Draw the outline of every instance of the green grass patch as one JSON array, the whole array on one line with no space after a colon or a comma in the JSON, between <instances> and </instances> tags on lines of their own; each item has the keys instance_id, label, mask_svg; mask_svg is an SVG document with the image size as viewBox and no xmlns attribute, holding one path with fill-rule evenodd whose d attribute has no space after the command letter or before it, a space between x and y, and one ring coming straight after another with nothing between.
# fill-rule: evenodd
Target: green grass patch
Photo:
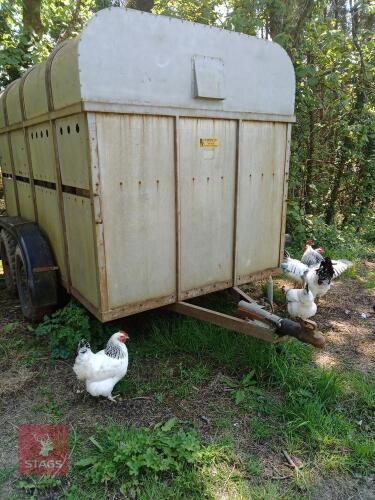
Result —
<instances>
[{"instance_id":1,"label":"green grass patch","mask_svg":"<svg viewBox=\"0 0 375 500\"><path fill-rule=\"evenodd\" d=\"M13 475L16 469L16 467L10 466L8 467L0 468L0 488L4 486L9 480Z\"/></svg>"},{"instance_id":2,"label":"green grass patch","mask_svg":"<svg viewBox=\"0 0 375 500\"><path fill-rule=\"evenodd\" d=\"M363 281L363 287L366 289L374 289L375 287L375 272L369 272L366 276Z\"/></svg>"}]
</instances>

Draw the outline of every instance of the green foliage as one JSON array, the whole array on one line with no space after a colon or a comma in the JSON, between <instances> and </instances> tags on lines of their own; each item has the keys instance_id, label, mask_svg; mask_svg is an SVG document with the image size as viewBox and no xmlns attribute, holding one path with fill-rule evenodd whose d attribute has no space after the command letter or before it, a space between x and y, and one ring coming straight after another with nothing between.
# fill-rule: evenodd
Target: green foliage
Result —
<instances>
[{"instance_id":1,"label":"green foliage","mask_svg":"<svg viewBox=\"0 0 375 500\"><path fill-rule=\"evenodd\" d=\"M14 466L7 466L9 467L0 468L0 488L12 477L16 469Z\"/></svg>"},{"instance_id":2,"label":"green foliage","mask_svg":"<svg viewBox=\"0 0 375 500\"><path fill-rule=\"evenodd\" d=\"M254 395L259 396L263 395L264 391L257 386L257 382L254 378L255 370L251 370L249 373L244 376L240 382L234 381L230 379L224 379L225 384L229 387L233 389L233 396L236 403L237 404L243 403L244 401L254 397Z\"/></svg>"},{"instance_id":3,"label":"green foliage","mask_svg":"<svg viewBox=\"0 0 375 500\"><path fill-rule=\"evenodd\" d=\"M16 329L19 324L19 322L17 321L13 322L11 322L7 324L3 327L4 332L6 333L10 333Z\"/></svg>"},{"instance_id":4,"label":"green foliage","mask_svg":"<svg viewBox=\"0 0 375 500\"><path fill-rule=\"evenodd\" d=\"M128 498L161 498L165 499L184 498L215 498L220 494L231 492L235 498L247 498L248 494L242 477L234 472L235 467L242 467L230 445L220 442L202 443L194 430L177 427L176 419L172 418L164 424L160 423L151 428L125 427L109 422L104 426L98 426L93 436L79 447L79 455L73 466L74 485L67 492L66 498L77 498L79 491L93 489L97 494L105 490L107 497L109 492L119 492ZM253 470L255 471L255 460Z\"/></svg>"},{"instance_id":5,"label":"green foliage","mask_svg":"<svg viewBox=\"0 0 375 500\"><path fill-rule=\"evenodd\" d=\"M48 341L48 347L53 358L59 359L65 359L75 353L79 342L83 338L89 341L93 347L103 346L103 342L105 342L105 338L103 334L106 330L95 318L91 317L87 311L75 300L71 300L64 308L58 310L50 316L45 316L43 320L35 330L36 337L46 337Z\"/></svg>"},{"instance_id":6,"label":"green foliage","mask_svg":"<svg viewBox=\"0 0 375 500\"><path fill-rule=\"evenodd\" d=\"M250 430L251 436L255 438L256 439L264 440L270 437L272 434L270 426L263 420L258 418L253 418L250 423Z\"/></svg>"},{"instance_id":7,"label":"green foliage","mask_svg":"<svg viewBox=\"0 0 375 500\"><path fill-rule=\"evenodd\" d=\"M191 468L202 459L201 446L195 432L191 430L176 429L176 419L171 419L163 424L158 424L153 428L126 428L115 425L109 425L98 428L96 434L90 438L93 447L82 459L77 462L75 466L85 468L87 477L94 484L120 482L123 495L129 487L134 486L145 480L158 477L162 479L179 473L185 468Z\"/></svg>"},{"instance_id":8,"label":"green foliage","mask_svg":"<svg viewBox=\"0 0 375 500\"><path fill-rule=\"evenodd\" d=\"M149 340L147 348L154 352L189 354L214 360L234 375L223 379L226 386L230 388L236 410L250 416L248 429L249 439L268 440L278 435L281 440L280 445L297 455L306 454L321 467L328 470L355 470L367 473L372 470L375 462L370 438L373 427L373 410L375 406L374 382L371 378L350 373L320 368L312 362L313 349L294 340L284 345L281 354L276 348L198 321L187 318L178 318L171 315L166 322L162 317L154 319L154 332ZM217 428L223 431L232 427L232 416L226 412L217 423Z\"/></svg>"},{"instance_id":9,"label":"green foliage","mask_svg":"<svg viewBox=\"0 0 375 500\"><path fill-rule=\"evenodd\" d=\"M0 3L0 86L4 86L21 75L27 68L46 59L55 45L78 34L81 30L84 24L96 9L96 2L92 0L81 0L77 2L73 0L29 0L28 2L5 0ZM33 14L25 14L24 7L28 5Z\"/></svg>"},{"instance_id":10,"label":"green foliage","mask_svg":"<svg viewBox=\"0 0 375 500\"><path fill-rule=\"evenodd\" d=\"M247 472L252 476L260 476L262 472L262 468L258 458L254 456L250 456L246 462L245 464Z\"/></svg>"},{"instance_id":11,"label":"green foliage","mask_svg":"<svg viewBox=\"0 0 375 500\"><path fill-rule=\"evenodd\" d=\"M76 302L72 300L67 306L54 313L49 317L45 316L43 320L36 328L35 333L37 337L48 337L48 346L52 357L64 359L70 356L76 349L79 341L83 338L91 341L90 322L89 317L85 310Z\"/></svg>"},{"instance_id":12,"label":"green foliage","mask_svg":"<svg viewBox=\"0 0 375 500\"><path fill-rule=\"evenodd\" d=\"M374 289L375 287L375 272L369 272L366 277L363 284L364 288L369 289Z\"/></svg>"},{"instance_id":13,"label":"green foliage","mask_svg":"<svg viewBox=\"0 0 375 500\"><path fill-rule=\"evenodd\" d=\"M38 477L30 477L22 479L17 482L17 488L24 490L28 494L28 498L35 499L40 498L40 495L52 495L56 492L56 488L60 487L61 483L61 480L52 476L42 476Z\"/></svg>"},{"instance_id":14,"label":"green foliage","mask_svg":"<svg viewBox=\"0 0 375 500\"><path fill-rule=\"evenodd\" d=\"M335 226L326 224L322 218L311 215L303 216L300 212L298 217L292 209L290 212L291 216L288 215L288 229L293 235L293 241L290 247L287 247L288 252L293 256L300 259L306 240L312 238L317 246L322 246L325 250L325 255L335 258L344 258L352 260L373 255L374 249L373 245L360 236L353 227L347 227L343 229L339 229Z\"/></svg>"}]
</instances>

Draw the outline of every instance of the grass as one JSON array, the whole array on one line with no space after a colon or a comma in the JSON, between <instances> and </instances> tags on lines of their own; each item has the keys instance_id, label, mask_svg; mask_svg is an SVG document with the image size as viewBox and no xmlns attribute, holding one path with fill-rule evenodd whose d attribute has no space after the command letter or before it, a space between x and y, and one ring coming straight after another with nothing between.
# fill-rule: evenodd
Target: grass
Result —
<instances>
[{"instance_id":1,"label":"grass","mask_svg":"<svg viewBox=\"0 0 375 500\"><path fill-rule=\"evenodd\" d=\"M201 498L205 496L216 498L225 491L231 498L301 498L310 490L314 474L348 473L366 474L375 473L375 430L373 419L375 404L375 387L373 378L352 371L323 369L312 362L312 349L295 341L288 343L281 355L273 345L265 345L206 324L172 315L152 317L152 333L148 336L133 336L133 351L142 364L147 358L161 361L156 368L157 375L152 382L128 379L120 384L120 388L138 386L138 392L153 394L155 390L162 405L164 397L193 398L191 386L205 384L217 370L224 371L223 384L227 387L229 398L218 410L217 417L213 423L217 431L216 438L195 441L196 452L201 454L199 460L189 459L189 466L181 464L158 480L153 474L142 477L137 484L126 486L111 482L111 488L125 488L126 492L141 498ZM259 458L252 456L243 457L237 453L238 441L233 430L239 418L249 423L242 438L247 442L263 444L279 455L284 448L306 465L294 478L286 490L273 482L264 482ZM77 487L76 480L66 494L73 499ZM86 475L80 481L88 481L87 489L91 487ZM182 424L175 423L178 429L182 429ZM121 432L130 432L125 428L121 427Z\"/></svg>"},{"instance_id":2,"label":"grass","mask_svg":"<svg viewBox=\"0 0 375 500\"><path fill-rule=\"evenodd\" d=\"M369 272L365 278L364 280L363 287L366 289L374 289L375 287L375 272Z\"/></svg>"},{"instance_id":3,"label":"grass","mask_svg":"<svg viewBox=\"0 0 375 500\"><path fill-rule=\"evenodd\" d=\"M126 400L145 395L158 408L178 413L181 404L197 406L196 394L206 389L207 400L187 417L176 419L170 429L160 433L165 421L158 426L140 427L124 425L122 411L115 408L116 421L107 420L105 427L81 428L71 458L72 467L67 478L55 481L29 479L19 484L19 490L37 496L42 491L58 492L65 499L107 498L120 493L130 498L203 498L274 499L307 498L319 476L348 473L366 475L375 473L375 377L344 368L326 369L314 364L312 347L291 340L281 349L190 318L166 312L152 312L125 320L131 338L129 349L131 353L129 373L114 390ZM30 331L25 341L16 335L19 325L11 325L0 345L6 357L18 352L19 362L35 363L41 354ZM301 460L305 466L299 472L287 471L292 478L288 482L271 480L264 464L274 457L282 458L282 449ZM50 423L58 423L63 417L67 408L53 397L53 392L45 386L41 401L34 405L33 412L46 414ZM229 295L223 293L195 301L207 307L214 307L225 312L233 310L233 302ZM210 388L214 380L220 387L219 399L211 399ZM0 485L8 480L14 471L0 471ZM370 290L373 276L370 272L364 285ZM133 450L127 455L121 449L131 445ZM202 425L201 415L207 419Z\"/></svg>"}]
</instances>

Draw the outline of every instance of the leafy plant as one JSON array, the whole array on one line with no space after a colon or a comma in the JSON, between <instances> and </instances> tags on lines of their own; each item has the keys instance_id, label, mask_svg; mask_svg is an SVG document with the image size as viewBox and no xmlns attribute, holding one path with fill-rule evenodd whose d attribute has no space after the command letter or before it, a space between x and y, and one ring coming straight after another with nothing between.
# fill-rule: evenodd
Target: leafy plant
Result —
<instances>
[{"instance_id":1,"label":"leafy plant","mask_svg":"<svg viewBox=\"0 0 375 500\"><path fill-rule=\"evenodd\" d=\"M48 337L48 344L52 357L65 359L76 350L78 342L82 338L86 338L89 342L91 339L89 317L83 308L75 301L71 301L68 305L49 316L45 316L40 324L36 327L35 334L39 337Z\"/></svg>"},{"instance_id":2,"label":"leafy plant","mask_svg":"<svg viewBox=\"0 0 375 500\"><path fill-rule=\"evenodd\" d=\"M115 425L111 425L98 427L96 435L89 438L93 447L84 457L76 463L77 467L84 468L90 481L95 484L121 481L123 491L130 486L138 485L142 481L156 477L164 478L180 472L185 467L190 468L198 461L201 448L196 433L192 430L175 429L177 419L173 418L162 424L156 424L154 428L126 428Z\"/></svg>"},{"instance_id":3,"label":"leafy plant","mask_svg":"<svg viewBox=\"0 0 375 500\"><path fill-rule=\"evenodd\" d=\"M94 319L88 313L78 302L71 300L65 307L57 311L50 316L45 316L42 321L35 330L36 337L46 337L48 341L48 346L52 357L64 359L75 353L79 341L84 338L95 346L101 345L104 339L102 334L106 330Z\"/></svg>"},{"instance_id":4,"label":"leafy plant","mask_svg":"<svg viewBox=\"0 0 375 500\"><path fill-rule=\"evenodd\" d=\"M240 404L250 397L252 397L255 395L260 396L264 394L263 390L257 386L257 382L254 378L255 370L251 370L249 373L244 376L240 382L235 381L226 378L225 382L227 386L233 389L233 396L236 404Z\"/></svg>"},{"instance_id":5,"label":"leafy plant","mask_svg":"<svg viewBox=\"0 0 375 500\"><path fill-rule=\"evenodd\" d=\"M61 485L61 480L57 478L50 476L41 476L36 478L30 477L20 480L16 483L18 488L25 491L29 496L29 498L36 499L40 497L41 492L46 493L49 491L52 493L55 489Z\"/></svg>"}]
</instances>

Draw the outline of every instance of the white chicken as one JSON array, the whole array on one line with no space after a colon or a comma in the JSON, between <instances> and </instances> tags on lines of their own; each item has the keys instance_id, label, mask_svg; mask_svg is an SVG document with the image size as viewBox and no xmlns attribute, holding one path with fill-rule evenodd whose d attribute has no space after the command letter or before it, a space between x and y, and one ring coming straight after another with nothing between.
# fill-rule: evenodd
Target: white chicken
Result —
<instances>
[{"instance_id":1,"label":"white chicken","mask_svg":"<svg viewBox=\"0 0 375 500\"><path fill-rule=\"evenodd\" d=\"M299 284L303 283L304 279L313 295L314 298L324 296L328 291L330 289L332 280L336 278L352 265L351 261L343 260L332 260L328 257L323 258L320 262L312 266L307 265L298 260L287 257L285 261L281 264L281 268L288 274L289 278Z\"/></svg>"},{"instance_id":2,"label":"white chicken","mask_svg":"<svg viewBox=\"0 0 375 500\"><path fill-rule=\"evenodd\" d=\"M314 301L314 297L306 282L303 289L295 289L284 287L283 288L287 302L287 307L289 315L294 318L299 318L303 320L306 320L315 315L317 311L317 306Z\"/></svg>"},{"instance_id":3,"label":"white chicken","mask_svg":"<svg viewBox=\"0 0 375 500\"><path fill-rule=\"evenodd\" d=\"M81 340L78 346L77 354L73 368L78 380L85 381L87 392L93 396L103 396L114 402L116 401L112 395L113 386L126 375L128 366L128 352L125 343L129 337L127 333L123 331L119 331L111 336L107 344L105 349L93 354L91 350L90 345L86 340Z\"/></svg>"},{"instance_id":4,"label":"white chicken","mask_svg":"<svg viewBox=\"0 0 375 500\"><path fill-rule=\"evenodd\" d=\"M304 252L301 259L301 262L309 267L311 267L320 263L324 258L322 255L324 253L324 249L321 247L314 249L312 246L314 242L310 239L311 240L307 240L305 245Z\"/></svg>"}]
</instances>

